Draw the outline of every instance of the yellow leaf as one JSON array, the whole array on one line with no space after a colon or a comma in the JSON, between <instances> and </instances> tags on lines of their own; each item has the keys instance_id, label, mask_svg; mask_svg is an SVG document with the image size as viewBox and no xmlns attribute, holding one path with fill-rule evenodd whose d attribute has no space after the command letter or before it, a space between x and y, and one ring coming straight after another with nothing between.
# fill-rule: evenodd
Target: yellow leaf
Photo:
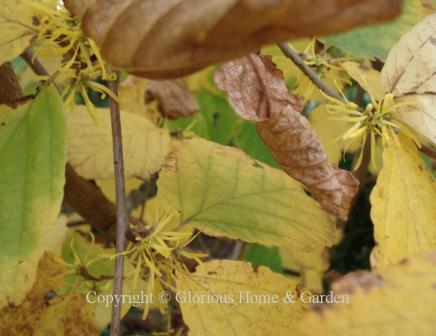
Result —
<instances>
[{"instance_id":1,"label":"yellow leaf","mask_svg":"<svg viewBox=\"0 0 436 336\"><path fill-rule=\"evenodd\" d=\"M40 13L33 8L27 5L25 1L21 0L12 1L8 0L0 0L0 24L2 33L0 36L0 64L2 64L13 59L21 54L30 44L31 39L37 34L37 30L33 25L35 21L41 13Z\"/></svg>"},{"instance_id":2,"label":"yellow leaf","mask_svg":"<svg viewBox=\"0 0 436 336\"><path fill-rule=\"evenodd\" d=\"M25 300L18 306L11 305L7 306L0 310L0 335L11 335L29 336L33 335L36 323L43 315L47 307L46 295L52 291L56 291L63 279L62 275L66 272L65 267L57 261L57 257L50 253L45 253L40 260L37 271L36 280L33 285Z\"/></svg>"},{"instance_id":3,"label":"yellow leaf","mask_svg":"<svg viewBox=\"0 0 436 336\"><path fill-rule=\"evenodd\" d=\"M115 184L115 180L113 179L111 180L97 180L96 182L98 186L104 194L108 199L115 203L116 197ZM143 180L135 178L130 178L125 181L125 189L126 195L127 195L131 192L139 189L140 187L144 182Z\"/></svg>"},{"instance_id":4,"label":"yellow leaf","mask_svg":"<svg viewBox=\"0 0 436 336\"><path fill-rule=\"evenodd\" d=\"M329 262L328 251L325 249L318 249L309 252L299 251L286 247L280 247L280 256L282 261L282 265L285 269L300 273L301 277L301 286L309 290L314 293L319 293L323 292L323 280L324 272L329 268Z\"/></svg>"},{"instance_id":5,"label":"yellow leaf","mask_svg":"<svg viewBox=\"0 0 436 336\"><path fill-rule=\"evenodd\" d=\"M92 335L98 336L101 332L96 326L94 321L95 317L92 306L87 302L85 296L79 292L74 292L69 294L57 297L51 300L47 310L43 314L42 318L38 320L35 329L34 336L44 336L48 335L53 336L62 336L66 335L71 336L94 336Z\"/></svg>"},{"instance_id":6,"label":"yellow leaf","mask_svg":"<svg viewBox=\"0 0 436 336\"><path fill-rule=\"evenodd\" d=\"M388 265L399 261L406 257L412 256L420 252L436 248L436 208L435 204L436 194L436 184L434 178L427 170L419 155L417 148L410 139L400 137L401 148L392 141L386 147L383 154L383 167L370 197L372 206L371 217L374 223L374 233L378 251L374 253L377 267L381 269Z\"/></svg>"},{"instance_id":7,"label":"yellow leaf","mask_svg":"<svg viewBox=\"0 0 436 336\"><path fill-rule=\"evenodd\" d=\"M370 66L366 66L362 64L355 62L343 62L342 65L349 75L352 78L369 94L372 102L381 101L384 95L384 91L382 86L381 77L380 73L376 70L375 70Z\"/></svg>"},{"instance_id":8,"label":"yellow leaf","mask_svg":"<svg viewBox=\"0 0 436 336\"><path fill-rule=\"evenodd\" d=\"M250 263L238 261L213 260L198 266L195 273L178 272L177 287L177 296L182 312L184 320L189 327L191 336L207 336L236 335L241 336L290 335L305 312L305 305L299 300L294 303L283 303L287 293L296 293L296 280L289 279L280 274L275 273L264 267L253 270ZM201 297L202 302L194 301Z\"/></svg>"},{"instance_id":9,"label":"yellow leaf","mask_svg":"<svg viewBox=\"0 0 436 336\"><path fill-rule=\"evenodd\" d=\"M402 97L416 102L416 104L403 107L396 115L398 119L407 125L418 134L422 143L429 146L436 148L436 110L434 107L436 103L436 46L435 42L436 36L436 13L429 16L416 26L409 32L403 36L390 52L382 72L383 85L386 92L393 93L395 97Z\"/></svg>"},{"instance_id":10,"label":"yellow leaf","mask_svg":"<svg viewBox=\"0 0 436 336\"><path fill-rule=\"evenodd\" d=\"M96 110L98 117L97 122L92 118L84 106L78 106L68 113L68 160L80 175L88 179L113 179L114 175L111 125L109 109L100 108ZM150 175L158 171L169 151L170 137L167 132L158 128L145 118L123 111L121 115L125 169L126 178L134 177L148 179Z\"/></svg>"},{"instance_id":11,"label":"yellow leaf","mask_svg":"<svg viewBox=\"0 0 436 336\"><path fill-rule=\"evenodd\" d=\"M334 226L329 215L321 209L318 203L306 195L301 185L283 172L260 163L250 158L237 149L195 138L180 141L179 147L164 166L158 181L158 196L163 198L180 211L183 223L193 225L209 234L226 236L267 245L289 245L296 249L308 250L331 244L334 234Z\"/></svg>"},{"instance_id":12,"label":"yellow leaf","mask_svg":"<svg viewBox=\"0 0 436 336\"><path fill-rule=\"evenodd\" d=\"M125 80L120 83L119 88L119 95L120 105L121 109L132 113L144 116L145 104L145 96L147 81L148 80L132 76L128 76Z\"/></svg>"},{"instance_id":13,"label":"yellow leaf","mask_svg":"<svg viewBox=\"0 0 436 336\"><path fill-rule=\"evenodd\" d=\"M383 335L408 336L412 335L431 336L435 334L436 316L436 292L435 288L436 278L436 254L434 253L405 261L397 265L391 266L381 275L362 271L349 274L333 285L333 293L344 299L343 303L326 304L307 314L300 325L298 335L317 336L374 336ZM346 298L349 303L344 303Z\"/></svg>"}]
</instances>

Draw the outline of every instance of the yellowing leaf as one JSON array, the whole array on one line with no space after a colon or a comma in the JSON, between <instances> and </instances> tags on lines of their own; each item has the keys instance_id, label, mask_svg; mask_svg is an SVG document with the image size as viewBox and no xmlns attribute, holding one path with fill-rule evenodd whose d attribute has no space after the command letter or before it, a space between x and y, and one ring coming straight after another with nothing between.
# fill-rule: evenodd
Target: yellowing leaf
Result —
<instances>
[{"instance_id":1,"label":"yellowing leaf","mask_svg":"<svg viewBox=\"0 0 436 336\"><path fill-rule=\"evenodd\" d=\"M389 264L395 263L406 257L412 256L420 252L436 249L436 183L431 174L427 170L419 155L418 151L411 140L400 137L401 147L397 146L393 141L388 144L383 153L383 167L370 198L372 206L371 217L374 223L375 237L378 248L376 255L376 263L378 268L383 268Z\"/></svg>"},{"instance_id":2,"label":"yellowing leaf","mask_svg":"<svg viewBox=\"0 0 436 336\"><path fill-rule=\"evenodd\" d=\"M98 122L94 120L84 106L78 106L68 114L68 161L80 175L88 179L114 179L112 139L109 109L97 108ZM140 116L123 111L121 115L125 168L125 174L126 178L134 177L146 179L159 170L169 150L170 137L167 132L158 128L146 119Z\"/></svg>"},{"instance_id":3,"label":"yellowing leaf","mask_svg":"<svg viewBox=\"0 0 436 336\"><path fill-rule=\"evenodd\" d=\"M3 104L0 108L0 118L2 122L0 129L0 232L0 283L3 284L0 290L0 307L10 302L16 304L20 303L32 286L36 273L38 262L45 249L45 236L57 218L63 197L64 176L66 160L65 122L62 101L54 87L45 87L31 104L22 106L17 110L10 109Z\"/></svg>"},{"instance_id":4,"label":"yellowing leaf","mask_svg":"<svg viewBox=\"0 0 436 336\"><path fill-rule=\"evenodd\" d=\"M35 283L23 303L17 306L8 306L3 308L0 312L0 335L39 336L54 335L65 336L99 335L100 332L94 324L93 306L85 301L85 296L77 292L61 296L57 296L57 292L66 270L63 264L59 263L57 256L47 253L43 255L38 266L38 272Z\"/></svg>"},{"instance_id":5,"label":"yellowing leaf","mask_svg":"<svg viewBox=\"0 0 436 336\"><path fill-rule=\"evenodd\" d=\"M422 143L431 147L436 148L436 110L434 107L436 104L436 13L429 16L417 25L400 40L391 51L382 72L383 85L386 92L393 93L395 97L402 97L415 101L415 105L403 107L396 115L398 119L406 124L418 134Z\"/></svg>"},{"instance_id":6,"label":"yellowing leaf","mask_svg":"<svg viewBox=\"0 0 436 336\"><path fill-rule=\"evenodd\" d=\"M208 336L235 335L239 336L290 335L305 312L305 306L299 301L292 303L283 303L287 293L296 293L296 281L289 279L262 266L254 271L248 262L216 260L199 265L194 273L177 272L177 291L184 320L189 327L191 336ZM183 302L189 295L198 297L202 296L205 303ZM264 300L275 297L278 303L253 303L256 297L264 297ZM209 303L205 300L215 297L217 301ZM247 294L251 298L247 300Z\"/></svg>"},{"instance_id":7,"label":"yellowing leaf","mask_svg":"<svg viewBox=\"0 0 436 336\"><path fill-rule=\"evenodd\" d=\"M288 0L276 1L254 0L210 0L206 1L190 0L151 0L146 2L130 0L118 1L97 0L92 2L80 0L68 0L64 3L73 13L82 18L83 29L87 35L93 38L107 61L116 67L126 69L147 78L176 78L196 71L211 64L241 56L257 50L263 45L283 41L290 38L305 37L342 31L360 25L391 19L400 13L401 0L349 0L345 2L336 0L324 0L321 7L317 2ZM316 13L316 15L295 15L295 13Z\"/></svg>"},{"instance_id":8,"label":"yellowing leaf","mask_svg":"<svg viewBox=\"0 0 436 336\"><path fill-rule=\"evenodd\" d=\"M148 80L132 76L128 76L125 80L120 83L119 88L119 92L120 108L124 111L144 116L146 107L145 104L145 96L147 81Z\"/></svg>"},{"instance_id":9,"label":"yellowing leaf","mask_svg":"<svg viewBox=\"0 0 436 336\"><path fill-rule=\"evenodd\" d=\"M371 98L372 102L379 101L383 98L384 94L381 77L379 72L371 67L360 64L356 62L343 62L342 65L349 75L366 91L367 91Z\"/></svg>"},{"instance_id":10,"label":"yellowing leaf","mask_svg":"<svg viewBox=\"0 0 436 336\"><path fill-rule=\"evenodd\" d=\"M113 179L111 180L97 180L96 182L98 186L107 198L114 203L115 203L116 199L115 180ZM140 188L140 187L144 182L143 180L135 178L130 178L125 181L125 189L126 195Z\"/></svg>"},{"instance_id":11,"label":"yellowing leaf","mask_svg":"<svg viewBox=\"0 0 436 336\"><path fill-rule=\"evenodd\" d=\"M58 257L50 253L45 253L40 260L38 266L36 280L26 298L20 305L16 306L13 305L7 306L0 310L0 335L11 335L11 331L13 331L12 335L29 336L33 335L37 321L41 318L47 308L47 295L57 290L61 283L63 278L62 276L66 270L64 266L58 261Z\"/></svg>"},{"instance_id":12,"label":"yellowing leaf","mask_svg":"<svg viewBox=\"0 0 436 336\"><path fill-rule=\"evenodd\" d=\"M436 322L436 292L435 288L436 278L436 254L434 253L412 259L390 267L381 275L376 273L364 272L350 273L332 286L333 293L339 295L338 300L342 298L347 299L349 303L326 304L307 314L300 325L298 335L317 336L373 336L384 335L407 336L413 335L430 336L434 335Z\"/></svg>"},{"instance_id":13,"label":"yellowing leaf","mask_svg":"<svg viewBox=\"0 0 436 336\"><path fill-rule=\"evenodd\" d=\"M37 31L33 25L39 13L33 8L27 5L25 1L21 0L12 1L8 0L0 0L0 25L1 29L0 40L0 64L2 64L13 59L21 54L29 45L31 40L37 33Z\"/></svg>"},{"instance_id":14,"label":"yellowing leaf","mask_svg":"<svg viewBox=\"0 0 436 336\"><path fill-rule=\"evenodd\" d=\"M302 187L285 173L254 161L237 149L223 146L199 139L181 140L178 148L165 165L158 181L159 196L166 200L181 212L183 224L192 224L210 234L223 235L233 238L268 245L290 245L294 248L308 250L321 246L331 245L334 233L334 225L329 217L320 207L318 203L306 195Z\"/></svg>"}]
</instances>

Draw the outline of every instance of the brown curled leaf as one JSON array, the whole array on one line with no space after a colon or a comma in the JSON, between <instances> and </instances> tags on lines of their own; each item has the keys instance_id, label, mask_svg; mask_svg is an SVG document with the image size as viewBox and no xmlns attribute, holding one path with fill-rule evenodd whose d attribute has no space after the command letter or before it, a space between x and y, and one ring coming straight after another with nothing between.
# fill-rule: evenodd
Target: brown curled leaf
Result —
<instances>
[{"instance_id":1,"label":"brown curled leaf","mask_svg":"<svg viewBox=\"0 0 436 336\"><path fill-rule=\"evenodd\" d=\"M282 74L275 66L270 59L256 54L252 54L246 57L224 64L216 73L216 81L220 89L226 91L229 95L229 101L236 111L242 118L256 122L257 130L260 136L287 174L306 185L323 207L343 220L347 219L351 201L358 189L358 182L350 172L333 167L328 161L327 156L318 137L311 126L310 122L301 114L302 107L298 98L286 90Z\"/></svg>"},{"instance_id":2,"label":"brown curled leaf","mask_svg":"<svg viewBox=\"0 0 436 336\"><path fill-rule=\"evenodd\" d=\"M233 60L226 63L215 74L215 81L219 88L227 92L229 100L239 115L243 118L250 121L257 122L267 120L272 116L280 114L287 105L292 105L297 110L301 110L302 106L299 99L295 95L290 95L283 78L281 71L277 69L269 57L260 57L256 54L252 54L246 57Z\"/></svg>"},{"instance_id":3,"label":"brown curled leaf","mask_svg":"<svg viewBox=\"0 0 436 336\"><path fill-rule=\"evenodd\" d=\"M276 42L281 42L291 39L340 32L357 26L371 24L393 18L399 14L401 9L401 0L278 0L271 1L257 0L96 0L88 3L82 0L66 0L65 4L71 12L82 19L82 25L85 33L94 39L108 62L115 67L125 69L137 75L154 79L175 78L191 73L211 64L241 56L258 49L263 45Z\"/></svg>"},{"instance_id":4,"label":"brown curled leaf","mask_svg":"<svg viewBox=\"0 0 436 336\"><path fill-rule=\"evenodd\" d=\"M146 102L150 102L156 100L160 111L166 118L174 120L189 117L199 112L199 105L187 87L186 82L182 79L176 79L172 80L153 80L149 81L146 90Z\"/></svg>"}]
</instances>

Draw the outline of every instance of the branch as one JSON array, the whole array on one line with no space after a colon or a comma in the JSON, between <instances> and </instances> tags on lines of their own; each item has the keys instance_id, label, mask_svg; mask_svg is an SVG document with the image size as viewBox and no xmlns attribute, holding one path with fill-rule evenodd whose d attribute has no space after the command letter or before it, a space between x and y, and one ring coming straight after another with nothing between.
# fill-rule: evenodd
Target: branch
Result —
<instances>
[{"instance_id":1,"label":"branch","mask_svg":"<svg viewBox=\"0 0 436 336\"><path fill-rule=\"evenodd\" d=\"M67 163L66 168L66 181L64 189L64 201L79 214L84 218L86 223L91 225L95 231L102 234L105 238L106 242L113 242L115 235L116 212L114 204L109 200L106 197L96 185L90 181L86 180L78 174L71 165Z\"/></svg>"},{"instance_id":2,"label":"branch","mask_svg":"<svg viewBox=\"0 0 436 336\"><path fill-rule=\"evenodd\" d=\"M23 97L23 93L16 76L13 70L12 66L10 62L7 62L0 66L0 104L6 104L13 107L18 103L23 100L28 97Z\"/></svg>"},{"instance_id":3,"label":"branch","mask_svg":"<svg viewBox=\"0 0 436 336\"><path fill-rule=\"evenodd\" d=\"M114 162L115 177L117 218L116 223L116 251L117 255L115 261L115 268L113 288L113 293L114 297L119 297L122 293L124 257L122 254L125 248L126 233L128 224L128 220L125 191L124 168L120 111L119 105L111 96L109 102L110 103L111 119L113 144ZM112 308L111 325L111 336L118 336L120 331L121 306L114 301ZM118 81L108 82L108 86L115 96L118 96Z\"/></svg>"},{"instance_id":4,"label":"branch","mask_svg":"<svg viewBox=\"0 0 436 336\"><path fill-rule=\"evenodd\" d=\"M34 53L31 48L27 48L21 55L21 56L26 62L35 74L39 76L49 76L49 73L39 61L36 57Z\"/></svg>"},{"instance_id":5,"label":"branch","mask_svg":"<svg viewBox=\"0 0 436 336\"><path fill-rule=\"evenodd\" d=\"M303 58L294 49L289 43L283 43L278 45L284 55L293 61L293 62L312 82L321 90L327 95L339 100L343 102L343 97L322 80L316 72L309 66L305 63Z\"/></svg>"},{"instance_id":6,"label":"branch","mask_svg":"<svg viewBox=\"0 0 436 336\"><path fill-rule=\"evenodd\" d=\"M436 150L433 149L429 147L423 146L420 149L420 151L428 156L434 160L436 160Z\"/></svg>"}]
</instances>

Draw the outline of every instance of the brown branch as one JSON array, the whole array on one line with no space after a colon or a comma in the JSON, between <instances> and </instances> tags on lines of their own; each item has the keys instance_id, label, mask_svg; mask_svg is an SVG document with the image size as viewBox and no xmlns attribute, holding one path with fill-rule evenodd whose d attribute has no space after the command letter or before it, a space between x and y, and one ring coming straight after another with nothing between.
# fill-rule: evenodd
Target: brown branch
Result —
<instances>
[{"instance_id":1,"label":"brown branch","mask_svg":"<svg viewBox=\"0 0 436 336\"><path fill-rule=\"evenodd\" d=\"M316 72L309 66L304 62L304 60L298 53L289 43L283 43L278 45L284 55L290 59L315 85L327 95L339 100L343 102L343 97L322 80Z\"/></svg>"},{"instance_id":2,"label":"brown branch","mask_svg":"<svg viewBox=\"0 0 436 336\"><path fill-rule=\"evenodd\" d=\"M0 66L0 104L4 104L11 105L21 99L23 93L10 62L7 62Z\"/></svg>"},{"instance_id":3,"label":"brown branch","mask_svg":"<svg viewBox=\"0 0 436 336\"><path fill-rule=\"evenodd\" d=\"M112 242L115 235L116 210L113 203L109 200L106 197L96 185L77 174L71 165L67 163L66 168L66 181L64 189L64 201L89 223L97 233L101 233L105 238L106 242Z\"/></svg>"},{"instance_id":4,"label":"brown branch","mask_svg":"<svg viewBox=\"0 0 436 336\"><path fill-rule=\"evenodd\" d=\"M49 76L48 72L35 56L34 53L31 48L27 48L21 55L21 56L26 62L35 74L36 74L40 76Z\"/></svg>"},{"instance_id":5,"label":"brown branch","mask_svg":"<svg viewBox=\"0 0 436 336\"><path fill-rule=\"evenodd\" d=\"M113 287L113 295L118 296L122 295L124 256L122 254L125 248L126 233L128 224L128 219L126 202L124 172L124 167L122 143L122 137L120 111L119 105L111 96L109 101L110 105L114 160L117 217L116 224L116 251L117 255L115 259L115 267ZM111 326L111 336L118 336L120 332L121 306L114 302L112 307ZM118 82L117 80L108 84L110 90L117 96L118 94Z\"/></svg>"},{"instance_id":6,"label":"brown branch","mask_svg":"<svg viewBox=\"0 0 436 336\"><path fill-rule=\"evenodd\" d=\"M423 146L420 149L420 151L428 156L434 160L436 160L436 150L433 149L429 147Z\"/></svg>"}]
</instances>

